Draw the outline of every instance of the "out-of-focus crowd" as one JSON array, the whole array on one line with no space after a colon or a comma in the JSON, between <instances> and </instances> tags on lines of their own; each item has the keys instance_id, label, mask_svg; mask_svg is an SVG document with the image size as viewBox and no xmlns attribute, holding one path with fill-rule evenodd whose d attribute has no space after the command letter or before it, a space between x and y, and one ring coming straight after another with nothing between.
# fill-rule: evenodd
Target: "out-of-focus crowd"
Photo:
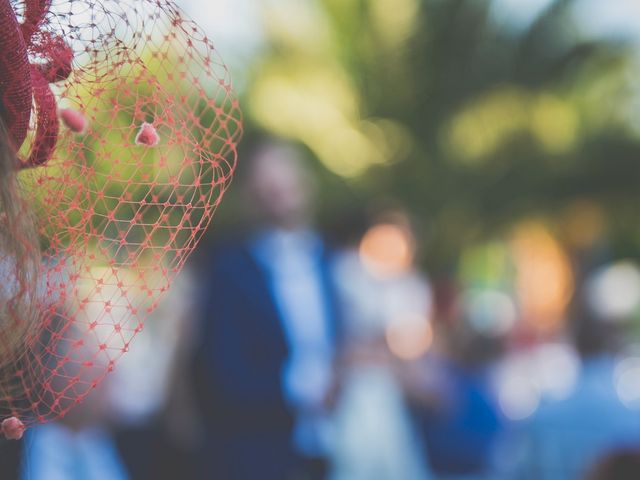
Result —
<instances>
[{"instance_id":1,"label":"out-of-focus crowd","mask_svg":"<svg viewBox=\"0 0 640 480\"><path fill-rule=\"evenodd\" d=\"M640 301L640 272L631 262L606 263L593 254L575 260L576 285L561 325L545 328L550 312L521 305L509 296L509 288L463 288L454 281L431 281L416 267L417 244L411 219L399 209L382 209L365 221L344 225L338 242L318 231L313 222L315 180L294 147L269 139L246 155L238 183L251 218L250 227L202 249L111 377L89 399L61 421L31 429L22 443L4 443L1 458L3 471L25 479L69 480L182 479L264 480L599 479L640 478L640 355L628 339ZM530 268L539 300L554 295L548 256L526 255Z\"/></svg>"}]
</instances>

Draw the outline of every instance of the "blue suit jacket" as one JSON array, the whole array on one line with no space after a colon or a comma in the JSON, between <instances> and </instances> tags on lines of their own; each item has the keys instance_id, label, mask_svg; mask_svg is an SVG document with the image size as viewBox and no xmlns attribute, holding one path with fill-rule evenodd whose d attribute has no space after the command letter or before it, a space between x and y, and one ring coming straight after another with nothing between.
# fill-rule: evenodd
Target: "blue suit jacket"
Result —
<instances>
[{"instance_id":1,"label":"blue suit jacket","mask_svg":"<svg viewBox=\"0 0 640 480\"><path fill-rule=\"evenodd\" d=\"M202 413L207 434L207 443L201 464L202 478L284 480L297 459L292 446L293 413L285 401L281 379L281 372L289 352L280 316L273 297L267 274L254 258L247 243L238 243L217 250L205 270L198 320L200 328L194 366L196 398ZM338 312L335 293L329 270L329 254L325 251L320 266L322 281L336 338Z\"/></svg>"}]
</instances>

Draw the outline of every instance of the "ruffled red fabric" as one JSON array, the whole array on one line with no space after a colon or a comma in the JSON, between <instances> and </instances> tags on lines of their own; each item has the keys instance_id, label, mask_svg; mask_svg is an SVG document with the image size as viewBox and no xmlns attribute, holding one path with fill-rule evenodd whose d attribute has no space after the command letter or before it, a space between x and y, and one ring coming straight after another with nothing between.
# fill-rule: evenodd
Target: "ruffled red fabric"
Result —
<instances>
[{"instance_id":1,"label":"ruffled red fabric","mask_svg":"<svg viewBox=\"0 0 640 480\"><path fill-rule=\"evenodd\" d=\"M25 140L28 130L33 96L29 63L26 44L23 37L21 29L11 4L9 0L0 0L0 113L7 126L10 139L15 149L19 148Z\"/></svg>"}]
</instances>

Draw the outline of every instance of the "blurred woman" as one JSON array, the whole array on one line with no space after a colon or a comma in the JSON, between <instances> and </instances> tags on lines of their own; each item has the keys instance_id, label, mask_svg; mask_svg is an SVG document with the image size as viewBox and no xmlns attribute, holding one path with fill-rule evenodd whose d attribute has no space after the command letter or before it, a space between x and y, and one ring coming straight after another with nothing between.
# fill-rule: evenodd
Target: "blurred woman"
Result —
<instances>
[{"instance_id":1,"label":"blurred woman","mask_svg":"<svg viewBox=\"0 0 640 480\"><path fill-rule=\"evenodd\" d=\"M393 214L382 219L365 234L358 248L344 252L336 263L336 276L341 295L346 333L346 345L339 371L342 380L336 405L335 420L334 470L331 478L335 480L383 480L404 479L421 480L431 478L405 402L404 395L395 371L397 364L411 361L423 354L430 345L431 333L429 319L431 312L431 292L428 282L413 267L415 241L407 219L403 214Z\"/></svg>"}]
</instances>

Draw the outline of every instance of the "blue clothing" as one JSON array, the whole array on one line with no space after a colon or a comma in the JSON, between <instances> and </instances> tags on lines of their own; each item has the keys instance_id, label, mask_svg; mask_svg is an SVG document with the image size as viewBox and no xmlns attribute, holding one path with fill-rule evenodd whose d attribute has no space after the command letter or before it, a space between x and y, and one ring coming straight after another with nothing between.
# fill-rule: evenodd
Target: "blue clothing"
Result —
<instances>
[{"instance_id":1,"label":"blue clothing","mask_svg":"<svg viewBox=\"0 0 640 480\"><path fill-rule=\"evenodd\" d=\"M282 480L286 478L298 459L292 439L297 412L287 397L283 374L291 355L291 348L282 316L281 303L275 297L271 274L256 256L253 242L243 242L219 249L207 267L202 289L203 295L198 314L200 330L194 368L196 397L205 422L206 442L201 461L202 478ZM318 272L330 322L330 337L335 338L336 302L329 270L328 253L323 247L319 253Z\"/></svg>"},{"instance_id":2,"label":"blue clothing","mask_svg":"<svg viewBox=\"0 0 640 480\"><path fill-rule=\"evenodd\" d=\"M89 428L81 431L75 432L60 424L53 422L27 430L26 436L26 456L23 468L23 478L37 480L126 480L130 478L114 441L109 433L98 428Z\"/></svg>"},{"instance_id":3,"label":"blue clothing","mask_svg":"<svg viewBox=\"0 0 640 480\"><path fill-rule=\"evenodd\" d=\"M502 423L497 408L490 395L486 380L481 372L467 370L456 365L442 362L442 368L446 378L442 408L436 411L424 410L418 414L431 468L437 475L472 475L483 474L490 470L493 450L502 427Z\"/></svg>"},{"instance_id":4,"label":"blue clothing","mask_svg":"<svg viewBox=\"0 0 640 480\"><path fill-rule=\"evenodd\" d=\"M331 309L323 284L323 245L319 238L309 231L293 231L271 230L257 237L252 243L252 252L267 275L270 290L278 311L289 351L288 358L282 372L282 381L286 400L296 412L294 436L294 448L304 456L321 457L328 453L327 436L329 432L329 423L324 407L324 402L332 384L333 368L333 331L329 313Z\"/></svg>"},{"instance_id":5,"label":"blue clothing","mask_svg":"<svg viewBox=\"0 0 640 480\"><path fill-rule=\"evenodd\" d=\"M588 469L604 456L620 448L640 446L640 411L629 409L621 402L615 387L615 362L613 358L600 357L585 361L581 374L571 395L566 400L543 403L532 418L524 425L517 445L522 453L522 457L517 457L517 452L513 455L517 470L509 478L539 480L570 480L583 478Z\"/></svg>"}]
</instances>

